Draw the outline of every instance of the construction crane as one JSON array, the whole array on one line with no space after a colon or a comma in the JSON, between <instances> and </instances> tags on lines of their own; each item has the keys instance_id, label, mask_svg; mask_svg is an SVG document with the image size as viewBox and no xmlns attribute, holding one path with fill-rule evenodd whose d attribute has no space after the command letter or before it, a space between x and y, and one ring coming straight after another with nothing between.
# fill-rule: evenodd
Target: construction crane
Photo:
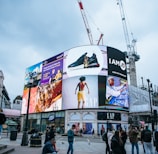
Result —
<instances>
[{"instance_id":1,"label":"construction crane","mask_svg":"<svg viewBox=\"0 0 158 154\"><path fill-rule=\"evenodd\" d=\"M90 43L91 45L95 44L93 43L93 39L90 27L87 19L86 14L84 10L83 4L82 4L81 0L78 0L78 2L82 16L86 29ZM103 36L103 34L101 34L97 44L98 46Z\"/></svg>"},{"instance_id":2,"label":"construction crane","mask_svg":"<svg viewBox=\"0 0 158 154\"><path fill-rule=\"evenodd\" d=\"M137 43L136 39L133 39L133 37L131 42L130 43L130 39L127 26L126 21L124 10L123 3L122 5L122 0L117 0L117 4L119 7L122 21L124 34L127 48L127 53L126 51L128 62L128 71L130 80L130 84L134 86L137 86L136 68L135 62L139 60L141 58L139 57L141 56L137 55L136 50L136 41Z\"/></svg>"}]
</instances>

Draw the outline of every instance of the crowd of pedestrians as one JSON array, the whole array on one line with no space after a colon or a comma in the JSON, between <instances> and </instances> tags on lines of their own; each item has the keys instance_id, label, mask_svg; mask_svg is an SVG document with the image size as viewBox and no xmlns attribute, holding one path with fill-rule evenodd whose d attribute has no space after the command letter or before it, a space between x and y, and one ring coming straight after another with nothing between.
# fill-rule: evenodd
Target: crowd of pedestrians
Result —
<instances>
[{"instance_id":1,"label":"crowd of pedestrians","mask_svg":"<svg viewBox=\"0 0 158 154\"><path fill-rule=\"evenodd\" d=\"M102 137L106 144L106 154L126 154L125 145L127 139L127 135L126 131L124 131L121 127L120 129L115 131L115 130L111 127L107 129L107 132L104 132L102 136Z\"/></svg>"},{"instance_id":2,"label":"crowd of pedestrians","mask_svg":"<svg viewBox=\"0 0 158 154\"><path fill-rule=\"evenodd\" d=\"M144 154L158 154L158 130L156 130L153 132L150 130L148 126L147 126L140 128L136 126L133 126L131 125L128 130L128 132L120 127L119 128L118 130L114 130L113 127L108 128L104 133L102 129L102 138L104 142L105 140L106 148L105 153L108 154L127 154L125 146L128 138L131 145L131 154L141 154L139 148L140 145L143 146ZM48 154L46 153L56 154L59 152L58 151L56 147L55 134L55 129L53 125L50 129L48 126L46 132L45 136L45 140L43 149L42 154ZM73 126L68 130L67 134L68 140L68 147L67 154L71 153L72 154L73 154L74 150L73 148L74 136L75 125L71 125ZM137 144L140 142L142 144Z\"/></svg>"},{"instance_id":3,"label":"crowd of pedestrians","mask_svg":"<svg viewBox=\"0 0 158 154\"><path fill-rule=\"evenodd\" d=\"M144 154L158 154L158 130L156 130L152 132L147 125L144 127L140 128L136 126L133 126L131 125L128 130L128 132L127 132L120 127L118 130L114 130L113 128L109 128L103 133L102 134L102 138L104 142L105 140L106 147L105 154L126 154L126 150L125 145L128 138L131 145L131 153L134 154L141 154L139 148L140 145L143 146ZM140 142L142 144L137 144Z\"/></svg>"}]
</instances>

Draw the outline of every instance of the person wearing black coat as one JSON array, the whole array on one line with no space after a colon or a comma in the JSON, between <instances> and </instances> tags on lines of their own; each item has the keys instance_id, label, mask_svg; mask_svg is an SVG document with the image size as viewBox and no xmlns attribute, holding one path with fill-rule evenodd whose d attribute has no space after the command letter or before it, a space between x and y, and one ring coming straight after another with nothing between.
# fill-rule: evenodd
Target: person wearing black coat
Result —
<instances>
[{"instance_id":1,"label":"person wearing black coat","mask_svg":"<svg viewBox=\"0 0 158 154\"><path fill-rule=\"evenodd\" d=\"M51 126L49 134L50 139L54 138L55 140L55 127L53 126Z\"/></svg>"},{"instance_id":2,"label":"person wearing black coat","mask_svg":"<svg viewBox=\"0 0 158 154\"><path fill-rule=\"evenodd\" d=\"M48 141L50 140L50 129L51 128L47 127L45 135L45 139L44 144Z\"/></svg>"},{"instance_id":3,"label":"person wearing black coat","mask_svg":"<svg viewBox=\"0 0 158 154\"><path fill-rule=\"evenodd\" d=\"M123 144L123 141L122 143L121 139L119 135L119 131L115 131L115 133L112 138L111 140L111 144L112 154L123 154L122 148Z\"/></svg>"}]
</instances>

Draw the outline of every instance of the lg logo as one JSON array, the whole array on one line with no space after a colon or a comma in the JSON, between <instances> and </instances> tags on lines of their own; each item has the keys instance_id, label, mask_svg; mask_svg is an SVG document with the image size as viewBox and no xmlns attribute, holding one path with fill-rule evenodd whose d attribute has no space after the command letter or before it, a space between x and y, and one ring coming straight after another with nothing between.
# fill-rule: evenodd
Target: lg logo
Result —
<instances>
[{"instance_id":1,"label":"lg logo","mask_svg":"<svg viewBox=\"0 0 158 154\"><path fill-rule=\"evenodd\" d=\"M109 64L115 65L120 67L121 69L121 70L125 71L126 69L126 65L124 61L123 60L117 61L119 60L109 58Z\"/></svg>"}]
</instances>

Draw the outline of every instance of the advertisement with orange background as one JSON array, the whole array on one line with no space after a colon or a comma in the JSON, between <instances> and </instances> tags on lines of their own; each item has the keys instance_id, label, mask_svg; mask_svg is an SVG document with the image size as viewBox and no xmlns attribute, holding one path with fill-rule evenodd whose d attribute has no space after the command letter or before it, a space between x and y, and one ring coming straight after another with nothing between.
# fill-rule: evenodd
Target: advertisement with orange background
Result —
<instances>
[{"instance_id":1,"label":"advertisement with orange background","mask_svg":"<svg viewBox=\"0 0 158 154\"><path fill-rule=\"evenodd\" d=\"M37 91L37 87L34 87L30 89L30 96L29 109L29 113L34 113L36 105L36 99ZM22 114L26 114L27 112L28 102L29 88L25 88L23 92L23 103L24 103L22 107L22 112L21 110Z\"/></svg>"}]
</instances>

